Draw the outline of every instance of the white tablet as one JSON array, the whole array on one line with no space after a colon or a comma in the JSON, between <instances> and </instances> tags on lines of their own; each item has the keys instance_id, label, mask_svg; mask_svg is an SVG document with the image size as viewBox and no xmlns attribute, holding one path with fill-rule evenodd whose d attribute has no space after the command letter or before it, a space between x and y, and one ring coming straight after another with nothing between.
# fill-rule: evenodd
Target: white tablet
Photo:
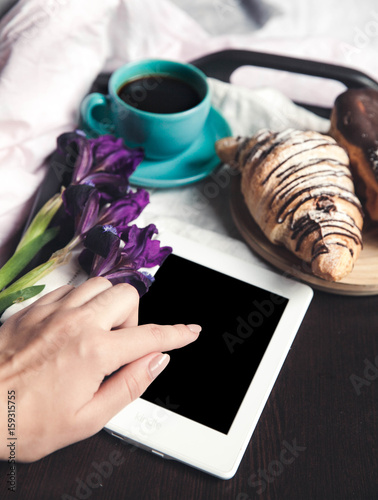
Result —
<instances>
[{"instance_id":1,"label":"white tablet","mask_svg":"<svg viewBox=\"0 0 378 500\"><path fill-rule=\"evenodd\" d=\"M115 436L164 458L175 459L218 477L228 480L235 474L261 413L312 298L312 288L212 249L172 235L162 242L173 246L173 254L168 257L156 274L156 280L140 302L140 323L172 324L177 323L198 323L203 327L199 338L191 345L170 352L171 362L140 398L125 408L106 425L105 429Z\"/></svg>"}]
</instances>

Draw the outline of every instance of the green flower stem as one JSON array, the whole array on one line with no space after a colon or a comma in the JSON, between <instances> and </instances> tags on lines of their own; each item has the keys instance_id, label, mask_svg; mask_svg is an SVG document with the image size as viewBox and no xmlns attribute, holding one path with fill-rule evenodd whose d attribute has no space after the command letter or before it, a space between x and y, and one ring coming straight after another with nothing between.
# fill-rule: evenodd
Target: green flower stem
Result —
<instances>
[{"instance_id":1,"label":"green flower stem","mask_svg":"<svg viewBox=\"0 0 378 500\"><path fill-rule=\"evenodd\" d=\"M37 286L27 287L27 288L11 293L4 297L0 297L0 317L6 309L16 303L19 303L33 297L38 294L42 292L46 285L39 285Z\"/></svg>"},{"instance_id":2,"label":"green flower stem","mask_svg":"<svg viewBox=\"0 0 378 500\"><path fill-rule=\"evenodd\" d=\"M66 246L57 252L56 253L68 254L68 253L72 252L81 241L81 240L80 236L75 236Z\"/></svg>"},{"instance_id":3,"label":"green flower stem","mask_svg":"<svg viewBox=\"0 0 378 500\"><path fill-rule=\"evenodd\" d=\"M40 249L53 239L59 233L59 228L50 228L30 241L25 244L17 251L13 255L3 266L0 270L0 290L7 286L10 282L18 276L25 267L32 259Z\"/></svg>"},{"instance_id":4,"label":"green flower stem","mask_svg":"<svg viewBox=\"0 0 378 500\"><path fill-rule=\"evenodd\" d=\"M48 274L58 267L68 262L72 255L72 251L80 241L80 237L75 237L65 247L57 251L51 256L49 260L30 271L1 292L0 293L0 315L11 305L16 302L21 302L21 301L36 295L42 291L45 285L38 285L37 287L33 287L34 284Z\"/></svg>"},{"instance_id":5,"label":"green flower stem","mask_svg":"<svg viewBox=\"0 0 378 500\"><path fill-rule=\"evenodd\" d=\"M21 239L16 249L15 254L26 245L45 232L52 219L56 214L63 202L62 197L62 193L58 193L48 200L34 217L28 228Z\"/></svg>"},{"instance_id":6,"label":"green flower stem","mask_svg":"<svg viewBox=\"0 0 378 500\"><path fill-rule=\"evenodd\" d=\"M14 280L22 271L38 252L44 246L54 238L59 233L59 228L53 228L47 229L51 221L63 203L61 192L48 200L35 216L20 241L13 255L0 270L0 291Z\"/></svg>"},{"instance_id":7,"label":"green flower stem","mask_svg":"<svg viewBox=\"0 0 378 500\"><path fill-rule=\"evenodd\" d=\"M59 265L57 259L51 259L46 262L42 264L30 271L0 293L0 300L1 300L17 291L30 287L36 283L37 281L41 279Z\"/></svg>"}]
</instances>

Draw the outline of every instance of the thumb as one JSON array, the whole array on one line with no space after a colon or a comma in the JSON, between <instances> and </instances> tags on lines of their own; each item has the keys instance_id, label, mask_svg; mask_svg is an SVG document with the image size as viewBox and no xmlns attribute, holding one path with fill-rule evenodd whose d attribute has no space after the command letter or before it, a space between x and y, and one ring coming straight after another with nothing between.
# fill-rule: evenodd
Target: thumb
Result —
<instances>
[{"instance_id":1,"label":"thumb","mask_svg":"<svg viewBox=\"0 0 378 500\"><path fill-rule=\"evenodd\" d=\"M93 398L80 412L82 418L91 426L97 422L97 428L92 432L94 433L102 429L107 422L116 414L133 401L142 395L153 380L163 371L170 361L169 355L155 352L147 355L139 359L128 364L109 377L101 386Z\"/></svg>"}]
</instances>

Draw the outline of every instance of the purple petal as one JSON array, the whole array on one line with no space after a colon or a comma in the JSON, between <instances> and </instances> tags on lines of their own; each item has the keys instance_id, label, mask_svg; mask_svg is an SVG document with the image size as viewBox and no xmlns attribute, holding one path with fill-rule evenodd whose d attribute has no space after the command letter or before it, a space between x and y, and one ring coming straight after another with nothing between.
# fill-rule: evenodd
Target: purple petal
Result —
<instances>
[{"instance_id":1,"label":"purple petal","mask_svg":"<svg viewBox=\"0 0 378 500\"><path fill-rule=\"evenodd\" d=\"M89 140L84 136L75 132L68 133L65 133L58 137L57 142L58 147L57 150L67 168L72 171L72 178L71 183L75 184L81 181L89 172L93 162L92 151Z\"/></svg>"},{"instance_id":2,"label":"purple petal","mask_svg":"<svg viewBox=\"0 0 378 500\"><path fill-rule=\"evenodd\" d=\"M123 148L123 143L122 139L116 137L111 135L104 135L97 138L90 139L91 146L96 158L99 163L103 161L108 155L117 150Z\"/></svg>"},{"instance_id":3,"label":"purple petal","mask_svg":"<svg viewBox=\"0 0 378 500\"><path fill-rule=\"evenodd\" d=\"M105 274L103 275L114 285L118 283L128 283L135 287L138 292L140 297L144 295L148 290L154 280L152 276L145 273L140 272L136 270L125 268L127 269L120 269L114 272Z\"/></svg>"},{"instance_id":4,"label":"purple petal","mask_svg":"<svg viewBox=\"0 0 378 500\"><path fill-rule=\"evenodd\" d=\"M108 206L104 207L100 213L99 222L101 224L111 224L117 227L117 228L120 233L126 230L129 223L138 217L149 202L149 193L143 189L138 189L135 192L130 190L124 197L115 201Z\"/></svg>"},{"instance_id":5,"label":"purple petal","mask_svg":"<svg viewBox=\"0 0 378 500\"><path fill-rule=\"evenodd\" d=\"M128 180L123 177L123 176L115 174L103 172L99 172L90 174L85 178L85 182L93 184L96 188L100 191L101 197L104 201L111 201L119 198L124 196L128 192L129 186Z\"/></svg>"},{"instance_id":6,"label":"purple petal","mask_svg":"<svg viewBox=\"0 0 378 500\"><path fill-rule=\"evenodd\" d=\"M112 153L108 156L100 163L96 164L96 168L95 171L105 171L119 174L123 175L127 179L128 179L143 159L143 152L138 150L129 150L123 149Z\"/></svg>"},{"instance_id":7,"label":"purple petal","mask_svg":"<svg viewBox=\"0 0 378 500\"><path fill-rule=\"evenodd\" d=\"M81 213L91 193L95 190L92 186L88 185L69 185L63 192L62 197L65 209L68 214L74 217Z\"/></svg>"},{"instance_id":8,"label":"purple petal","mask_svg":"<svg viewBox=\"0 0 378 500\"><path fill-rule=\"evenodd\" d=\"M89 230L84 240L84 249L79 256L79 264L91 277L98 276L102 276L117 267L117 262L119 254L120 239L118 237L112 230L107 230L107 228L103 226L96 226L90 230Z\"/></svg>"},{"instance_id":9,"label":"purple petal","mask_svg":"<svg viewBox=\"0 0 378 500\"><path fill-rule=\"evenodd\" d=\"M157 233L157 229L155 225L151 224L143 229L139 228L135 225L128 227L122 234L122 239L125 243L125 247L121 249L122 262L126 262L135 269L153 267L157 265L161 265L165 259L173 250L169 247L160 247L160 242L151 238Z\"/></svg>"},{"instance_id":10,"label":"purple petal","mask_svg":"<svg viewBox=\"0 0 378 500\"><path fill-rule=\"evenodd\" d=\"M104 136L94 139L89 139L80 131L62 134L57 140L57 149L52 156L51 166L56 169L57 175L61 176L64 183L79 184L91 182L102 192L102 198L108 201L124 195L127 191L129 184L129 178L144 158L143 149L130 149L125 146L122 140L109 135Z\"/></svg>"},{"instance_id":11,"label":"purple petal","mask_svg":"<svg viewBox=\"0 0 378 500\"><path fill-rule=\"evenodd\" d=\"M98 191L91 186L82 184L84 185L69 185L64 191L62 196L66 212L73 217L77 235L84 233L97 222L100 198Z\"/></svg>"},{"instance_id":12,"label":"purple petal","mask_svg":"<svg viewBox=\"0 0 378 500\"><path fill-rule=\"evenodd\" d=\"M80 254L78 258L78 260L79 264L84 271L89 275L90 275L94 257L95 254L91 251L85 248L84 248Z\"/></svg>"},{"instance_id":13,"label":"purple petal","mask_svg":"<svg viewBox=\"0 0 378 500\"><path fill-rule=\"evenodd\" d=\"M112 226L96 225L89 230L86 235L84 239L84 246L88 249L102 257L106 259L109 258L110 253L113 259L114 248L119 248L121 240L118 236L116 230Z\"/></svg>"},{"instance_id":14,"label":"purple petal","mask_svg":"<svg viewBox=\"0 0 378 500\"><path fill-rule=\"evenodd\" d=\"M119 256L119 242L113 241L112 245L106 258L100 256L96 254L93 261L92 266L92 276L104 276L115 268L117 268L117 263Z\"/></svg>"},{"instance_id":15,"label":"purple petal","mask_svg":"<svg viewBox=\"0 0 378 500\"><path fill-rule=\"evenodd\" d=\"M104 171L120 174L122 174L127 180L144 158L144 154L142 148L130 149L125 146L122 140L109 135L105 135L91 141L91 146L93 149L95 160L92 170L93 172Z\"/></svg>"},{"instance_id":16,"label":"purple petal","mask_svg":"<svg viewBox=\"0 0 378 500\"><path fill-rule=\"evenodd\" d=\"M82 235L86 233L97 221L99 208L99 193L95 189L91 194L86 204L85 205L77 226L77 233Z\"/></svg>"},{"instance_id":17,"label":"purple petal","mask_svg":"<svg viewBox=\"0 0 378 500\"><path fill-rule=\"evenodd\" d=\"M149 245L148 254L144 263L141 267L149 268L156 266L161 266L165 260L172 252L172 248L167 246L163 247L160 246L160 242L157 240L152 240Z\"/></svg>"}]
</instances>

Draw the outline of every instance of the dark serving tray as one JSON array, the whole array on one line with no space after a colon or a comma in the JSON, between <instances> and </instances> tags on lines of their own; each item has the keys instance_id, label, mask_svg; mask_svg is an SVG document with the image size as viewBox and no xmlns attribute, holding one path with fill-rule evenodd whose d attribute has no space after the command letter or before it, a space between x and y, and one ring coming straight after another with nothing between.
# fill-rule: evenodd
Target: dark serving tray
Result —
<instances>
[{"instance_id":1,"label":"dark serving tray","mask_svg":"<svg viewBox=\"0 0 378 500\"><path fill-rule=\"evenodd\" d=\"M191 62L205 73L208 77L212 77L228 83L232 74L236 69L242 66L254 66L324 78L338 81L342 83L348 88L359 88L366 87L378 90L378 83L367 75L357 70L342 66L272 54L243 50L230 49L208 54ZM49 169L36 197L27 226L35 214L51 196L55 194L60 188L60 181L53 169ZM100 73L93 83L90 92L98 91L107 94L107 86L110 75L109 73ZM296 103L323 117L329 117L331 110L314 104Z\"/></svg>"}]
</instances>

